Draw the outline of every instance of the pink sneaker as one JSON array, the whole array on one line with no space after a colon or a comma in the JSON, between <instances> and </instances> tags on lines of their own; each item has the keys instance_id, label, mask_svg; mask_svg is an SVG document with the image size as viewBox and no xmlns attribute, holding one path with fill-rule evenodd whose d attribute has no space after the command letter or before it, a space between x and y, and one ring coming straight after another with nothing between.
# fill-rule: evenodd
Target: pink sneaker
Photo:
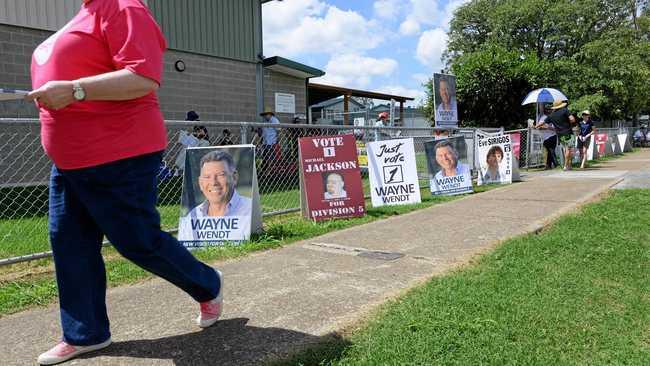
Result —
<instances>
[{"instance_id":1,"label":"pink sneaker","mask_svg":"<svg viewBox=\"0 0 650 366\"><path fill-rule=\"evenodd\" d=\"M202 328L207 328L216 323L221 315L223 307L223 276L221 272L217 270L217 273L220 279L220 290L218 296L214 299L204 302L200 303L200 313L196 320L197 324Z\"/></svg>"},{"instance_id":2,"label":"pink sneaker","mask_svg":"<svg viewBox=\"0 0 650 366\"><path fill-rule=\"evenodd\" d=\"M85 353L106 348L112 343L110 338L106 341L99 344L88 346L74 346L62 341L52 348L38 357L37 362L41 365L51 365L60 363L71 359Z\"/></svg>"}]
</instances>

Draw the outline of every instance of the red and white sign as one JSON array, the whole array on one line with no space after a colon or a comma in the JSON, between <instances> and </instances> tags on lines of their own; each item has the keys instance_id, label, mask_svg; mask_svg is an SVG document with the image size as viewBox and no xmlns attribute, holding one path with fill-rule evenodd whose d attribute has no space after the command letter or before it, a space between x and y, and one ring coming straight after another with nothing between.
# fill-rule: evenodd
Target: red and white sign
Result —
<instances>
[{"instance_id":1,"label":"red and white sign","mask_svg":"<svg viewBox=\"0 0 650 366\"><path fill-rule=\"evenodd\" d=\"M357 153L357 145L353 134L309 137L299 138L301 172L301 204L303 215L316 221L320 221L333 218L344 218L361 216L365 215L365 203Z\"/></svg>"},{"instance_id":2,"label":"red and white sign","mask_svg":"<svg viewBox=\"0 0 650 366\"><path fill-rule=\"evenodd\" d=\"M598 152L598 156L602 157L606 155L606 145L608 142L608 134L604 133L597 133L599 134L595 134L595 139L596 147Z\"/></svg>"},{"instance_id":3,"label":"red and white sign","mask_svg":"<svg viewBox=\"0 0 650 366\"><path fill-rule=\"evenodd\" d=\"M510 134L511 138L512 150L514 157L518 160L520 160L520 156L521 136L520 132L517 132Z\"/></svg>"}]
</instances>

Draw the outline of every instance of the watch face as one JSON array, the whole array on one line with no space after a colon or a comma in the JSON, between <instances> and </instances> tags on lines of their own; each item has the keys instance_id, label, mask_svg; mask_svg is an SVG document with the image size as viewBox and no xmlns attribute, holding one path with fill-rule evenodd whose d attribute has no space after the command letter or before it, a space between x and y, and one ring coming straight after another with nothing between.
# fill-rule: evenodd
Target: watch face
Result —
<instances>
[{"instance_id":1,"label":"watch face","mask_svg":"<svg viewBox=\"0 0 650 366\"><path fill-rule=\"evenodd\" d=\"M73 95L76 100L81 100L85 99L85 93L82 89L78 89L74 91Z\"/></svg>"}]
</instances>

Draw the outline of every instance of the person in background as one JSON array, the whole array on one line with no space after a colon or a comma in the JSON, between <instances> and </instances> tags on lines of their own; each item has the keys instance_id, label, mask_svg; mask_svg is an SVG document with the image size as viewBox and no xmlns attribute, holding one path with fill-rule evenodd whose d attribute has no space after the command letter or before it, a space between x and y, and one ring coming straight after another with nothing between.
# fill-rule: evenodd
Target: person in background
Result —
<instances>
[{"instance_id":1,"label":"person in background","mask_svg":"<svg viewBox=\"0 0 650 366\"><path fill-rule=\"evenodd\" d=\"M636 131L633 136L634 144L636 146L646 146L649 139L648 136L648 131L646 126L642 125L639 130Z\"/></svg>"},{"instance_id":2,"label":"person in background","mask_svg":"<svg viewBox=\"0 0 650 366\"><path fill-rule=\"evenodd\" d=\"M185 121L200 121L200 118L197 112L193 110L187 111Z\"/></svg>"},{"instance_id":3,"label":"person in background","mask_svg":"<svg viewBox=\"0 0 650 366\"><path fill-rule=\"evenodd\" d=\"M587 109L581 113L582 119L579 124L580 131L579 131L577 143L577 147L580 152L581 156L581 164L580 169L584 169L586 165L587 157L587 150L590 145L591 139L596 131L593 123L591 120L590 113Z\"/></svg>"},{"instance_id":4,"label":"person in background","mask_svg":"<svg viewBox=\"0 0 650 366\"><path fill-rule=\"evenodd\" d=\"M222 133L219 137L216 144L218 146L234 145L233 138L232 140L232 135L229 129L223 129Z\"/></svg>"},{"instance_id":5,"label":"person in background","mask_svg":"<svg viewBox=\"0 0 650 366\"><path fill-rule=\"evenodd\" d=\"M40 116L42 146L53 162L49 190L49 233L55 266L63 338L52 348L38 357L38 363L45 365L60 363L85 353L108 347L112 342L106 303L106 271L101 251L103 236L107 238L119 253L142 268L167 280L187 293L200 305L197 322L202 328L214 324L221 315L223 279L215 269L199 261L169 233L161 230L160 216L156 209L157 197L156 178L167 143L167 135L156 92L161 82L166 41L148 8L139 0L83 0L79 12L65 27L39 45L34 52L31 65L32 91L25 98L36 102Z\"/></svg>"},{"instance_id":6,"label":"person in background","mask_svg":"<svg viewBox=\"0 0 650 366\"><path fill-rule=\"evenodd\" d=\"M542 135L543 139L543 145L547 152L545 168L547 170L552 169L559 165L556 158L555 151L557 144L557 136L553 124L548 121L548 116L552 111L549 105L545 105L544 108L544 113L534 127L536 129L541 130Z\"/></svg>"},{"instance_id":7,"label":"person in background","mask_svg":"<svg viewBox=\"0 0 650 366\"><path fill-rule=\"evenodd\" d=\"M264 127L257 130L262 140L261 152L262 164L261 170L264 174L269 173L270 167L281 159L280 147L278 143L278 130L274 127ZM260 114L263 118L263 123L276 124L280 124L279 120L275 115L272 109L268 108Z\"/></svg>"},{"instance_id":8,"label":"person in background","mask_svg":"<svg viewBox=\"0 0 650 366\"><path fill-rule=\"evenodd\" d=\"M195 125L197 126L193 126L193 136L197 138L199 141L198 146L201 147L210 146L210 140L208 131L206 127L202 125Z\"/></svg>"},{"instance_id":9,"label":"person in background","mask_svg":"<svg viewBox=\"0 0 650 366\"><path fill-rule=\"evenodd\" d=\"M185 163L186 151L188 147L205 147L210 146L209 136L207 128L201 125L195 125L192 129L192 135L182 129L179 133L179 137L178 142L183 146L176 157L175 164L177 171L180 172L184 171ZM186 121L200 121L199 116L195 111L188 111L186 117Z\"/></svg>"},{"instance_id":10,"label":"person in background","mask_svg":"<svg viewBox=\"0 0 650 366\"><path fill-rule=\"evenodd\" d=\"M564 160L564 170L571 170L572 150L575 145L575 135L573 132L566 101L555 101L551 107L552 113L547 117L547 121L551 123L555 127L555 131L558 137L558 141L563 150Z\"/></svg>"},{"instance_id":11,"label":"person in background","mask_svg":"<svg viewBox=\"0 0 650 366\"><path fill-rule=\"evenodd\" d=\"M381 139L381 129L382 127L386 127L388 124L389 113L387 112L383 112L379 113L374 127L376 127L375 131L375 141L380 141Z\"/></svg>"}]
</instances>

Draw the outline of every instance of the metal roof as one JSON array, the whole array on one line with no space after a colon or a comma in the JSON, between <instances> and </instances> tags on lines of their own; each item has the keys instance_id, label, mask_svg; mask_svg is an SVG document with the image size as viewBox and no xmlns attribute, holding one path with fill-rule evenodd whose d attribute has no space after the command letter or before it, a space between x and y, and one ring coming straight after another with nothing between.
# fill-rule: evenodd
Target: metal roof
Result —
<instances>
[{"instance_id":1,"label":"metal roof","mask_svg":"<svg viewBox=\"0 0 650 366\"><path fill-rule=\"evenodd\" d=\"M309 98L308 105L314 105L322 102L331 99L344 95L384 100L395 100L399 102L404 102L414 100L414 98L408 97L375 92L327 85L312 83L308 83L308 94Z\"/></svg>"},{"instance_id":2,"label":"metal roof","mask_svg":"<svg viewBox=\"0 0 650 366\"><path fill-rule=\"evenodd\" d=\"M313 77L319 77L325 75L324 71L278 56L266 58L263 61L264 68L290 75L296 77L306 79Z\"/></svg>"}]
</instances>

